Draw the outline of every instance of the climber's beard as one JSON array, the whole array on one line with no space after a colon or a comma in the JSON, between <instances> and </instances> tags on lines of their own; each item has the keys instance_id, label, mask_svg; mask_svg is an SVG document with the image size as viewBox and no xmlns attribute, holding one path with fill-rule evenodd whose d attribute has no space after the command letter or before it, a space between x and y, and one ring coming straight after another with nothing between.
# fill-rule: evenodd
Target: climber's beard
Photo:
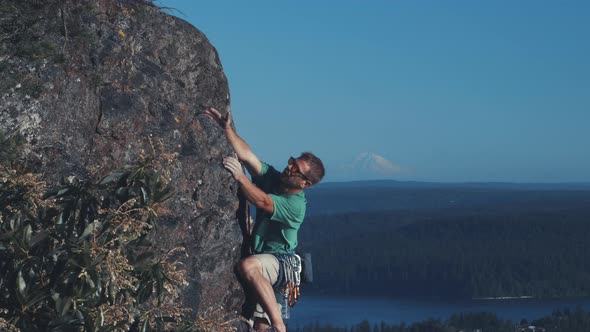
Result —
<instances>
[{"instance_id":1,"label":"climber's beard","mask_svg":"<svg viewBox=\"0 0 590 332\"><path fill-rule=\"evenodd\" d=\"M286 169L282 172L280 176L281 186L285 189L300 189L299 185L294 181L298 179L297 178L290 175L289 171Z\"/></svg>"}]
</instances>

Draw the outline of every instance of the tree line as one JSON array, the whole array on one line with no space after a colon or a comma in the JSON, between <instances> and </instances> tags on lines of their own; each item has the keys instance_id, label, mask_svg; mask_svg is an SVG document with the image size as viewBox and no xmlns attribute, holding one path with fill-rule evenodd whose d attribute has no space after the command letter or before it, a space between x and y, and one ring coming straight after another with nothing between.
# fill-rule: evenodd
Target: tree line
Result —
<instances>
[{"instance_id":1,"label":"tree line","mask_svg":"<svg viewBox=\"0 0 590 332\"><path fill-rule=\"evenodd\" d=\"M461 331L466 332L484 331L505 332L534 331L557 332L586 332L590 330L590 313L580 308L572 310L568 308L561 310L555 310L551 314L529 322L523 319L519 322L515 322L498 318L496 314L487 312L454 314L448 319L443 321L431 319L410 324L401 323L397 324L389 324L384 322L372 324L366 320L349 327L339 327L327 325L321 325L317 322L301 326L289 327L289 331L298 332L457 332Z\"/></svg>"},{"instance_id":2,"label":"tree line","mask_svg":"<svg viewBox=\"0 0 590 332\"><path fill-rule=\"evenodd\" d=\"M504 297L518 296L549 297L573 297L590 295L590 227L590 206L580 195L579 202L569 202L567 206L537 204L519 207L507 205L484 208L402 210L348 213L339 215L310 216L300 235L302 249L313 252L315 282L302 291L341 294L371 294L403 296Z\"/></svg>"}]
</instances>

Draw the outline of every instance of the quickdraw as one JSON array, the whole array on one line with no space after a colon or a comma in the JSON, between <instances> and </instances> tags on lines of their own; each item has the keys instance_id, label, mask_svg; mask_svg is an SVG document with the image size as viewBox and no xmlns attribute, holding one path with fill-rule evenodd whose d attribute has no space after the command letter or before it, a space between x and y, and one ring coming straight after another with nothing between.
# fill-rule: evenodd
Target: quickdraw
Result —
<instances>
[{"instance_id":1,"label":"quickdraw","mask_svg":"<svg viewBox=\"0 0 590 332\"><path fill-rule=\"evenodd\" d=\"M288 299L287 303L288 303L290 307L294 307L298 300L300 296L300 287L299 285L295 285L294 286L292 282L289 282L288 287Z\"/></svg>"},{"instance_id":2,"label":"quickdraw","mask_svg":"<svg viewBox=\"0 0 590 332\"><path fill-rule=\"evenodd\" d=\"M280 255L276 255L283 270L283 284L279 286L279 290L283 297L283 302L291 307L294 307L300 297L300 286L302 266L300 257L295 254L282 254Z\"/></svg>"}]
</instances>

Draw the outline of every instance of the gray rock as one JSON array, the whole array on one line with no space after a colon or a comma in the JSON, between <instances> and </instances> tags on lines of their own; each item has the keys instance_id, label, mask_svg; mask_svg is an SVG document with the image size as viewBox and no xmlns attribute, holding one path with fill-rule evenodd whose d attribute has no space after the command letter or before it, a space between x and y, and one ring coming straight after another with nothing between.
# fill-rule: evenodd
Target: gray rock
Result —
<instances>
[{"instance_id":1,"label":"gray rock","mask_svg":"<svg viewBox=\"0 0 590 332\"><path fill-rule=\"evenodd\" d=\"M212 106L223 112L229 111L230 100L227 81L215 49L201 32L183 20L173 17L142 1L102 0L59 1L55 0L39 1L1 0L0 25L0 130L10 133L17 131L26 139L19 155L29 168L40 175L51 186L63 176L75 175L83 179L98 179L115 169L136 161L141 152L156 147L159 151L176 155L170 176L178 193L167 206L172 213L161 221L158 243L162 248L185 247L189 255L184 262L190 276L190 286L186 287L183 302L194 309L194 314L211 319L230 319L236 315L243 295L233 273L233 265L239 258L242 239L236 215L238 207L237 186L222 166L222 158L233 153L221 129L201 112Z\"/></svg>"}]
</instances>

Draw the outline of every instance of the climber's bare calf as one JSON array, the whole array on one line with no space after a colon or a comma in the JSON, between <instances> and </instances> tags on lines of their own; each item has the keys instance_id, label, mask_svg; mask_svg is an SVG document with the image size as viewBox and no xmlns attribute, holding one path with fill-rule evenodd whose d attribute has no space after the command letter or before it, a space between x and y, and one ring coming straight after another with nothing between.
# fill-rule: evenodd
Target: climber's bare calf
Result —
<instances>
[{"instance_id":1,"label":"climber's bare calf","mask_svg":"<svg viewBox=\"0 0 590 332\"><path fill-rule=\"evenodd\" d=\"M271 283L263 273L264 269L263 262L267 260L271 255L253 255L239 261L236 265L236 270L245 283L256 293L258 302L269 316L270 322L275 329L281 332L286 331L285 325L282 319ZM259 331L264 331L270 327L264 318L256 317L254 321L254 328Z\"/></svg>"}]
</instances>

